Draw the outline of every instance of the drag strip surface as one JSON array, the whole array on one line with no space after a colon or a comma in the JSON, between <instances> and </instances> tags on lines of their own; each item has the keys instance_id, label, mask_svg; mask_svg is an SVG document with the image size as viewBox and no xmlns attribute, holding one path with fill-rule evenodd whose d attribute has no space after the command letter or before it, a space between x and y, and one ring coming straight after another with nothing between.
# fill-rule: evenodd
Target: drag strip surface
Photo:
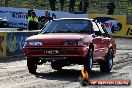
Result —
<instances>
[{"instance_id":1,"label":"drag strip surface","mask_svg":"<svg viewBox=\"0 0 132 88\"><path fill-rule=\"evenodd\" d=\"M49 62L42 65L38 66L37 73L36 75L29 74L26 65L26 59L22 56L18 57L2 58L1 58L0 59L0 88L80 88L81 86L78 80L79 74L80 76L81 72L80 70L84 67L82 66L78 66L78 65L63 67L63 70L58 72L57 71L52 69ZM96 66L92 69L92 73L88 74L90 75L90 79L130 79L131 81L132 77L132 39L130 39L116 38L117 47L117 51L116 56L114 59L114 63L113 70L112 69L111 73L101 73L99 70L98 66ZM113 88L112 86L88 86L88 88ZM114 88L128 88L132 88L132 86L126 86L128 87L122 86L114 86Z\"/></svg>"}]
</instances>

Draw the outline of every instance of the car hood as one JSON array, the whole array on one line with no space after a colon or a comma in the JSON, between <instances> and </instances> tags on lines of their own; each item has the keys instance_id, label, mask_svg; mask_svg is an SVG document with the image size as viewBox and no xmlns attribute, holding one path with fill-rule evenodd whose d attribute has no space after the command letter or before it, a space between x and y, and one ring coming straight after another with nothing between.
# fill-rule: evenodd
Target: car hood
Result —
<instances>
[{"instance_id":1,"label":"car hood","mask_svg":"<svg viewBox=\"0 0 132 88\"><path fill-rule=\"evenodd\" d=\"M84 38L88 35L85 34L73 33L50 33L46 34L40 34L32 36L27 38L27 40L37 40L50 39L64 39L62 40L68 39L72 39L70 40L74 39L79 40Z\"/></svg>"}]
</instances>

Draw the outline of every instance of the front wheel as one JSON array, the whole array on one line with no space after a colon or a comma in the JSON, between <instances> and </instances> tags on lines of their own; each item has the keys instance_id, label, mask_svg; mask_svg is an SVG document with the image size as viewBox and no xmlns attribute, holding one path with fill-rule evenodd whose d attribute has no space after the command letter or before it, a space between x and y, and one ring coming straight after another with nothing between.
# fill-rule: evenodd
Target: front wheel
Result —
<instances>
[{"instance_id":1,"label":"front wheel","mask_svg":"<svg viewBox=\"0 0 132 88\"><path fill-rule=\"evenodd\" d=\"M112 49L109 49L106 59L106 61L104 61L100 62L100 71L102 72L106 72L107 73L111 71L113 66L113 54Z\"/></svg>"},{"instance_id":2,"label":"front wheel","mask_svg":"<svg viewBox=\"0 0 132 88\"><path fill-rule=\"evenodd\" d=\"M84 65L84 70L90 72L92 68L93 64L93 51L94 50L90 49L89 48L88 53L86 56L84 62L85 60Z\"/></svg>"},{"instance_id":3,"label":"front wheel","mask_svg":"<svg viewBox=\"0 0 132 88\"><path fill-rule=\"evenodd\" d=\"M36 73L37 65L35 59L31 58L28 58L27 61L27 65L29 72L29 73L34 74Z\"/></svg>"}]
</instances>

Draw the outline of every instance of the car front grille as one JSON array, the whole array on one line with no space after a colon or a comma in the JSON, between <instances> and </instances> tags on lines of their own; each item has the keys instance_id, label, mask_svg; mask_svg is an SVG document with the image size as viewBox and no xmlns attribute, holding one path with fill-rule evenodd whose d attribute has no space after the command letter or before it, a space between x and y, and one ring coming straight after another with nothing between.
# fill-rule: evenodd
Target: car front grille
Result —
<instances>
[{"instance_id":1,"label":"car front grille","mask_svg":"<svg viewBox=\"0 0 132 88\"><path fill-rule=\"evenodd\" d=\"M67 55L65 54L69 55L73 55L78 54L77 48L29 48L27 49L29 54L38 55L45 55L45 51L51 51L54 50L52 51L57 50L59 51L59 54L56 55ZM48 55L50 55L49 53Z\"/></svg>"},{"instance_id":2,"label":"car front grille","mask_svg":"<svg viewBox=\"0 0 132 88\"><path fill-rule=\"evenodd\" d=\"M77 50L77 48L28 48L28 50Z\"/></svg>"}]
</instances>

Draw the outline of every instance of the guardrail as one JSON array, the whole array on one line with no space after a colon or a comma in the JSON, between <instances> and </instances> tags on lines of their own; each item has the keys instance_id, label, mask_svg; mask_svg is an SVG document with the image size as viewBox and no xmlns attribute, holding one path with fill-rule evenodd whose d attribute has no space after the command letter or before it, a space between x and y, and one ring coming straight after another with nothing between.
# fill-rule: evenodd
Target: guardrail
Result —
<instances>
[{"instance_id":1,"label":"guardrail","mask_svg":"<svg viewBox=\"0 0 132 88\"><path fill-rule=\"evenodd\" d=\"M10 32L14 31L18 31L20 29L18 28L0 28L0 32L6 32L9 31L7 32L11 31Z\"/></svg>"}]
</instances>

